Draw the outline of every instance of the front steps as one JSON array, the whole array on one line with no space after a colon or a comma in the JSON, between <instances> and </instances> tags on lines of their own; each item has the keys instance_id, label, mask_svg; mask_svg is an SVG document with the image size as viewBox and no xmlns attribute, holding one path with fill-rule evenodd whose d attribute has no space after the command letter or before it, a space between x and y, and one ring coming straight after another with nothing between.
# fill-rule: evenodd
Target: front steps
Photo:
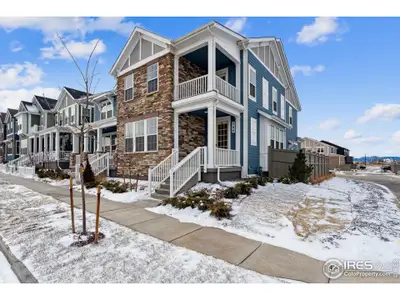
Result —
<instances>
[{"instance_id":1,"label":"front steps","mask_svg":"<svg viewBox=\"0 0 400 300\"><path fill-rule=\"evenodd\" d=\"M159 188L155 189L155 193L152 193L150 197L158 200L163 200L169 198L170 188L169 179L167 179L166 182L161 184Z\"/></svg>"}]
</instances>

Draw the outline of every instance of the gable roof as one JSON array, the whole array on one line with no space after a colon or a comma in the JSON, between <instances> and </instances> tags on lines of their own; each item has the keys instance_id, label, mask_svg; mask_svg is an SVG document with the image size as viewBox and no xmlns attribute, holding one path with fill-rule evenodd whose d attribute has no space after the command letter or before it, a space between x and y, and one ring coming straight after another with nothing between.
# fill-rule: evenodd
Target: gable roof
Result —
<instances>
[{"instance_id":1,"label":"gable roof","mask_svg":"<svg viewBox=\"0 0 400 300\"><path fill-rule=\"evenodd\" d=\"M344 147L340 146L339 146L328 141L322 140L321 141L321 142L329 145L332 146L339 148L343 148L344 150L348 150L348 151L350 150Z\"/></svg>"},{"instance_id":2,"label":"gable roof","mask_svg":"<svg viewBox=\"0 0 400 300\"><path fill-rule=\"evenodd\" d=\"M14 117L16 113L17 115L18 111L17 109L13 109L9 108L7 109L9 113L11 116L12 117Z\"/></svg>"},{"instance_id":3,"label":"gable roof","mask_svg":"<svg viewBox=\"0 0 400 300\"><path fill-rule=\"evenodd\" d=\"M67 92L76 100L81 98L85 96L86 96L86 92L82 91L67 87L64 87ZM91 94L89 93L89 95L93 95Z\"/></svg>"},{"instance_id":4,"label":"gable roof","mask_svg":"<svg viewBox=\"0 0 400 300\"><path fill-rule=\"evenodd\" d=\"M4 123L6 118L6 116L7 114L3 112L1 112L0 115L0 122Z\"/></svg>"},{"instance_id":5,"label":"gable roof","mask_svg":"<svg viewBox=\"0 0 400 300\"><path fill-rule=\"evenodd\" d=\"M36 96L34 96L39 104L42 108L44 110L52 110L56 106L57 100L52 98L45 97L34 95Z\"/></svg>"}]
</instances>

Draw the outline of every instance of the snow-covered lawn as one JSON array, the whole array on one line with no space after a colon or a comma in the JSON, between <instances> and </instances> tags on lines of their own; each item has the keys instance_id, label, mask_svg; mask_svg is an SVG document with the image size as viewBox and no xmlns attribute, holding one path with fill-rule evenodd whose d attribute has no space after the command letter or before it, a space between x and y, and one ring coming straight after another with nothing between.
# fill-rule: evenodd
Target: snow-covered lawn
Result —
<instances>
[{"instance_id":1,"label":"snow-covered lawn","mask_svg":"<svg viewBox=\"0 0 400 300\"><path fill-rule=\"evenodd\" d=\"M400 257L400 210L396 203L397 199L393 194L384 187L340 178L334 178L317 185L309 185L301 184L287 185L279 183L269 184L256 190L248 197L232 201L233 217L229 220L218 220L205 212L190 208L179 210L170 205L151 208L146 208L154 212L171 216L185 222L191 222L206 226L216 227L250 238L303 253L317 259L326 260L331 258L346 259L369 259L378 262L389 262Z\"/></svg>"},{"instance_id":2,"label":"snow-covered lawn","mask_svg":"<svg viewBox=\"0 0 400 300\"><path fill-rule=\"evenodd\" d=\"M8 184L0 179L0 235L10 248L14 255L26 265L39 282L56 283L86 283L169 282L173 283L196 282L261 282L276 283L288 281L266 276L235 266L214 258L164 242L103 219L100 222L100 230L107 236L96 245L89 245L80 248L68 246L73 239L69 214L69 206L48 196L40 194L21 186ZM87 212L88 229L93 230L96 216ZM78 228L81 218L81 210L76 208L75 212Z\"/></svg>"},{"instance_id":3,"label":"snow-covered lawn","mask_svg":"<svg viewBox=\"0 0 400 300\"><path fill-rule=\"evenodd\" d=\"M0 252L0 283L19 283L19 280L11 269L11 267L8 262L6 258L3 254L4 253Z\"/></svg>"},{"instance_id":4,"label":"snow-covered lawn","mask_svg":"<svg viewBox=\"0 0 400 300\"><path fill-rule=\"evenodd\" d=\"M348 171L335 171L333 172L337 175L355 175L359 176L376 175L380 175L391 176L399 178L400 176L397 175L390 171L386 171L386 172L382 170L381 166L368 166L364 169L356 169Z\"/></svg>"}]
</instances>

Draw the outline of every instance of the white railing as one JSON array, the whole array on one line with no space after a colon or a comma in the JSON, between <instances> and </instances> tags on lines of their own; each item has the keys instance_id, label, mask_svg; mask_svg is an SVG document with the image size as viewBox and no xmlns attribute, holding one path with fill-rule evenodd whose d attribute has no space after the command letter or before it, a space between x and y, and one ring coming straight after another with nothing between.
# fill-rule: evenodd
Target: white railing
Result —
<instances>
[{"instance_id":1,"label":"white railing","mask_svg":"<svg viewBox=\"0 0 400 300\"><path fill-rule=\"evenodd\" d=\"M60 151L60 155L59 153L60 157L59 158L63 160L68 160L70 159L71 151Z\"/></svg>"},{"instance_id":2,"label":"white railing","mask_svg":"<svg viewBox=\"0 0 400 300\"><path fill-rule=\"evenodd\" d=\"M215 81L216 86L216 90L218 90L220 94L221 94L231 99L236 102L240 103L239 90L234 86L230 84L226 81L222 79L218 76L216 76L216 83Z\"/></svg>"},{"instance_id":3,"label":"white railing","mask_svg":"<svg viewBox=\"0 0 400 300\"><path fill-rule=\"evenodd\" d=\"M198 147L187 156L181 161L177 164L169 171L170 189L170 197L172 197L191 179L194 175L198 174L198 181L202 180L201 179L201 166L206 164L206 161L200 161L205 158L204 154L202 155L201 151L207 152L206 147Z\"/></svg>"},{"instance_id":4,"label":"white railing","mask_svg":"<svg viewBox=\"0 0 400 300\"><path fill-rule=\"evenodd\" d=\"M177 85L177 100L193 97L207 92L208 86L208 75L203 75L205 76L198 77L194 79L181 83Z\"/></svg>"},{"instance_id":5,"label":"white railing","mask_svg":"<svg viewBox=\"0 0 400 300\"><path fill-rule=\"evenodd\" d=\"M34 177L35 175L35 166L30 167L24 166L18 166L16 172L17 173L25 177Z\"/></svg>"},{"instance_id":6,"label":"white railing","mask_svg":"<svg viewBox=\"0 0 400 300\"><path fill-rule=\"evenodd\" d=\"M8 169L7 166L7 164L0 164L0 172L2 173L6 173Z\"/></svg>"},{"instance_id":7,"label":"white railing","mask_svg":"<svg viewBox=\"0 0 400 300\"><path fill-rule=\"evenodd\" d=\"M150 196L154 188L158 188L162 183L168 179L170 172L171 168L175 166L178 162L179 158L179 154L177 150L173 149L171 154L156 166L152 168L149 168L148 175L148 186L149 194Z\"/></svg>"},{"instance_id":8,"label":"white railing","mask_svg":"<svg viewBox=\"0 0 400 300\"><path fill-rule=\"evenodd\" d=\"M215 151L215 165L218 166L222 167L235 166L240 166L240 155L238 150L224 149L220 148L216 148Z\"/></svg>"},{"instance_id":9,"label":"white railing","mask_svg":"<svg viewBox=\"0 0 400 300\"><path fill-rule=\"evenodd\" d=\"M31 133L36 133L42 131L44 128L44 126L38 125L33 125L32 127L31 125L30 132Z\"/></svg>"},{"instance_id":10,"label":"white railing","mask_svg":"<svg viewBox=\"0 0 400 300\"><path fill-rule=\"evenodd\" d=\"M19 161L23 159L24 157L25 156L21 156L13 160L7 162L7 164L8 166L17 165Z\"/></svg>"},{"instance_id":11,"label":"white railing","mask_svg":"<svg viewBox=\"0 0 400 300\"><path fill-rule=\"evenodd\" d=\"M109 153L99 154L101 153L97 153L95 154L88 154L89 163L95 176L106 170L107 170L107 176L109 175L110 159L110 155ZM81 160L80 155L76 155L75 160L76 158L75 169L75 177L78 182L80 179L80 168ZM85 161L83 165L85 166Z\"/></svg>"}]
</instances>

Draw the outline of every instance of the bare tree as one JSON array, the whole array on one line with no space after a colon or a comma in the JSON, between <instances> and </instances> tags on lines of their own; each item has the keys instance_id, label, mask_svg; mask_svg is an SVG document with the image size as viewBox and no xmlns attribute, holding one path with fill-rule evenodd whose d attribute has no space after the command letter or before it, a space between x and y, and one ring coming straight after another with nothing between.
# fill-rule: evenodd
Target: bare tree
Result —
<instances>
[{"instance_id":1,"label":"bare tree","mask_svg":"<svg viewBox=\"0 0 400 300\"><path fill-rule=\"evenodd\" d=\"M74 101L79 104L79 111L82 106L83 108L82 116L80 120L76 120L74 125L72 131L80 137L79 152L81 158L80 163L81 184L82 206L82 233L86 235L86 206L85 197L84 182L81 171L84 165L83 161L84 141L85 137L92 128L89 124L90 119L89 108L90 101L90 97L94 92L96 88L98 82L93 86L94 79L98 74L95 73L98 62L97 59L92 69L91 67L91 60L100 40L97 41L92 50L89 56L83 69L82 69L73 55L68 48L62 37L57 33L57 35L63 46L68 53L75 65L80 74L80 81L78 81L84 89L85 95L81 98Z\"/></svg>"}]
</instances>

